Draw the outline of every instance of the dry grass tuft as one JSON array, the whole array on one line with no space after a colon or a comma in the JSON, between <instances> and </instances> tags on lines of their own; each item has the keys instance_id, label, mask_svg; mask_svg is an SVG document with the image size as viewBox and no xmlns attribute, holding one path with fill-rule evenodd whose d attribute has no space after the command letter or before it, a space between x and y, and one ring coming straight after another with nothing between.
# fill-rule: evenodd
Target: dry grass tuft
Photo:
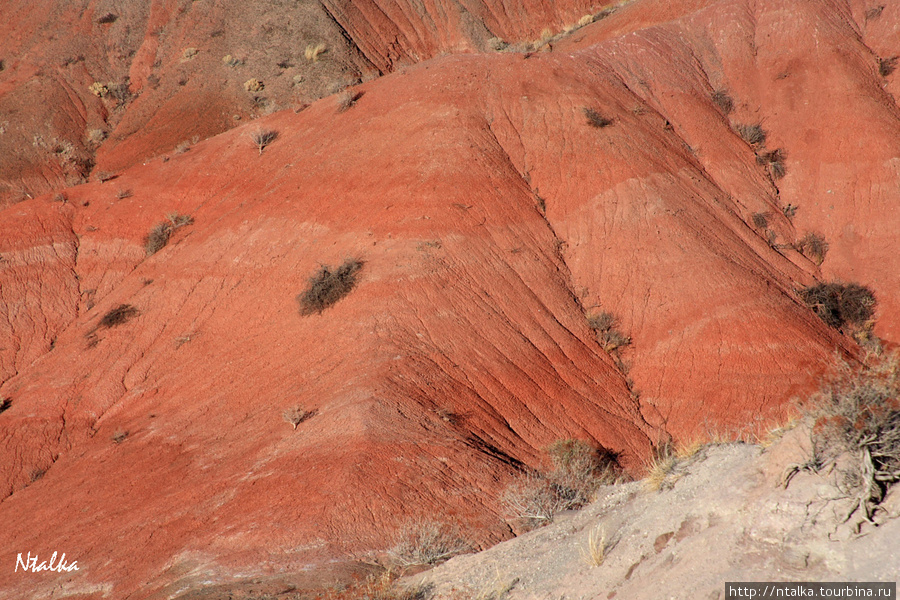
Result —
<instances>
[{"instance_id":1,"label":"dry grass tuft","mask_svg":"<svg viewBox=\"0 0 900 600\"><path fill-rule=\"evenodd\" d=\"M327 46L323 43L319 43L314 45L307 45L304 54L307 61L313 62L317 62L320 55L327 51Z\"/></svg>"},{"instance_id":2,"label":"dry grass tuft","mask_svg":"<svg viewBox=\"0 0 900 600\"><path fill-rule=\"evenodd\" d=\"M734 105L733 100L726 90L717 90L710 96L713 102L725 115L730 114L733 110Z\"/></svg>"},{"instance_id":3,"label":"dry grass tuft","mask_svg":"<svg viewBox=\"0 0 900 600\"><path fill-rule=\"evenodd\" d=\"M173 232L178 229L193 223L193 218L187 215L183 215L176 213L170 213L166 215L168 222L163 222L159 223L153 227L145 239L145 255L148 257L156 253L166 246Z\"/></svg>"},{"instance_id":4,"label":"dry grass tuft","mask_svg":"<svg viewBox=\"0 0 900 600\"><path fill-rule=\"evenodd\" d=\"M435 521L422 519L415 519L407 522L397 533L395 544L388 553L392 564L397 567L404 568L426 565L433 565L446 560L454 556L471 550L471 545L462 538L457 527Z\"/></svg>"},{"instance_id":5,"label":"dry grass tuft","mask_svg":"<svg viewBox=\"0 0 900 600\"><path fill-rule=\"evenodd\" d=\"M608 312L602 312L595 314L587 315L588 325L596 334L598 340L606 352L611 352L631 343L631 338L625 335L617 328L618 320L614 315Z\"/></svg>"},{"instance_id":6,"label":"dry grass tuft","mask_svg":"<svg viewBox=\"0 0 900 600\"><path fill-rule=\"evenodd\" d=\"M279 132L269 129L258 128L250 133L250 136L253 143L258 149L260 155L262 154L263 150L277 138Z\"/></svg>"},{"instance_id":7,"label":"dry grass tuft","mask_svg":"<svg viewBox=\"0 0 900 600\"><path fill-rule=\"evenodd\" d=\"M879 73L882 77L886 77L892 74L896 69L898 61L900 57L894 56L895 57L885 58L879 59L878 68Z\"/></svg>"},{"instance_id":8,"label":"dry grass tuft","mask_svg":"<svg viewBox=\"0 0 900 600\"><path fill-rule=\"evenodd\" d=\"M359 273L364 263L357 259L348 259L337 269L327 266L322 266L314 276L310 278L307 289L297 297L300 307L301 314L305 316L322 312L350 293L357 283Z\"/></svg>"},{"instance_id":9,"label":"dry grass tuft","mask_svg":"<svg viewBox=\"0 0 900 600\"><path fill-rule=\"evenodd\" d=\"M795 243L795 249L814 262L817 266L821 266L829 249L829 245L824 237L812 232L808 232L800 240Z\"/></svg>"},{"instance_id":10,"label":"dry grass tuft","mask_svg":"<svg viewBox=\"0 0 900 600\"><path fill-rule=\"evenodd\" d=\"M605 529L597 525L589 534L587 548L581 551L582 557L588 566L601 566L607 558L610 547Z\"/></svg>"},{"instance_id":11,"label":"dry grass tuft","mask_svg":"<svg viewBox=\"0 0 900 600\"><path fill-rule=\"evenodd\" d=\"M738 125L736 129L738 134L744 141L753 146L764 146L767 136L765 131L759 123L754 125Z\"/></svg>"},{"instance_id":12,"label":"dry grass tuft","mask_svg":"<svg viewBox=\"0 0 900 600\"><path fill-rule=\"evenodd\" d=\"M604 128L613 124L613 120L602 115L597 111L591 108L583 107L582 110L586 118L589 125L596 128Z\"/></svg>"},{"instance_id":13,"label":"dry grass tuft","mask_svg":"<svg viewBox=\"0 0 900 600\"><path fill-rule=\"evenodd\" d=\"M316 410L308 411L298 406L287 409L283 412L283 417L285 421L292 425L294 430L297 430L298 425L315 416Z\"/></svg>"}]
</instances>

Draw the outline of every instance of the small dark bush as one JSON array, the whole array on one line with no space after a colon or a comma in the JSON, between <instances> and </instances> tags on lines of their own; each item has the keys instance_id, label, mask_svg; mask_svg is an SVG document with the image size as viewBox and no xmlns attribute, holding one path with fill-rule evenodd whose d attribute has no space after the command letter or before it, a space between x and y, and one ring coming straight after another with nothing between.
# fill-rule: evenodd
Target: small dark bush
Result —
<instances>
[{"instance_id":1,"label":"small dark bush","mask_svg":"<svg viewBox=\"0 0 900 600\"><path fill-rule=\"evenodd\" d=\"M112 309L104 315L99 324L99 327L108 328L120 325L137 316L139 313L138 309L128 304L122 304Z\"/></svg>"},{"instance_id":2,"label":"small dark bush","mask_svg":"<svg viewBox=\"0 0 900 600\"><path fill-rule=\"evenodd\" d=\"M112 13L107 13L97 19L97 23L102 24L107 24L114 23L118 18L118 16Z\"/></svg>"},{"instance_id":3,"label":"small dark bush","mask_svg":"<svg viewBox=\"0 0 900 600\"><path fill-rule=\"evenodd\" d=\"M780 179L784 177L786 173L786 165L785 167L786 153L781 149L776 149L771 151L758 154L756 159L758 164L762 165L767 167L773 179Z\"/></svg>"},{"instance_id":4,"label":"small dark bush","mask_svg":"<svg viewBox=\"0 0 900 600\"><path fill-rule=\"evenodd\" d=\"M338 112L340 113L344 112L354 106L362 96L362 92L350 90L344 90L337 94Z\"/></svg>"},{"instance_id":5,"label":"small dark bush","mask_svg":"<svg viewBox=\"0 0 900 600\"><path fill-rule=\"evenodd\" d=\"M316 274L309 279L309 284L306 290L297 297L302 315L310 315L314 313L320 313L337 302L348 294L355 286L357 282L357 276L364 263L356 259L347 259L337 270L327 266L322 266Z\"/></svg>"},{"instance_id":6,"label":"small dark bush","mask_svg":"<svg viewBox=\"0 0 900 600\"><path fill-rule=\"evenodd\" d=\"M865 13L865 17L866 21L872 20L876 19L880 17L886 5L881 5L868 9Z\"/></svg>"},{"instance_id":7,"label":"small dark bush","mask_svg":"<svg viewBox=\"0 0 900 600\"><path fill-rule=\"evenodd\" d=\"M733 100L725 90L717 90L712 94L711 98L714 104L726 115L732 112L734 104L733 105Z\"/></svg>"},{"instance_id":8,"label":"small dark bush","mask_svg":"<svg viewBox=\"0 0 900 600\"><path fill-rule=\"evenodd\" d=\"M631 343L631 338L625 335L617 329L617 319L613 314L606 312L602 312L597 314L588 315L587 319L589 327L595 331L598 340L607 352L611 352L621 347Z\"/></svg>"},{"instance_id":9,"label":"small dark bush","mask_svg":"<svg viewBox=\"0 0 900 600\"><path fill-rule=\"evenodd\" d=\"M145 250L146 256L151 256L166 246L173 230L172 226L167 223L159 223L151 229L145 240Z\"/></svg>"},{"instance_id":10,"label":"small dark bush","mask_svg":"<svg viewBox=\"0 0 900 600\"><path fill-rule=\"evenodd\" d=\"M613 120L602 115L597 111L591 108L585 107L582 109L589 125L596 128L604 128L613 124Z\"/></svg>"},{"instance_id":11,"label":"small dark bush","mask_svg":"<svg viewBox=\"0 0 900 600\"><path fill-rule=\"evenodd\" d=\"M781 209L783 213L788 219L793 219L799 207L790 203Z\"/></svg>"},{"instance_id":12,"label":"small dark bush","mask_svg":"<svg viewBox=\"0 0 900 600\"><path fill-rule=\"evenodd\" d=\"M0 397L0 413L4 412L10 408L12 404L12 400L8 398Z\"/></svg>"},{"instance_id":13,"label":"small dark bush","mask_svg":"<svg viewBox=\"0 0 900 600\"><path fill-rule=\"evenodd\" d=\"M753 146L761 146L765 144L766 138L766 132L759 123L755 125L737 125L737 131L739 135L744 141Z\"/></svg>"},{"instance_id":14,"label":"small dark bush","mask_svg":"<svg viewBox=\"0 0 900 600\"><path fill-rule=\"evenodd\" d=\"M879 59L879 73L882 77L886 77L892 74L896 69L898 61L900 57L894 56L894 57Z\"/></svg>"},{"instance_id":15,"label":"small dark bush","mask_svg":"<svg viewBox=\"0 0 900 600\"><path fill-rule=\"evenodd\" d=\"M756 229L766 229L768 226L768 221L769 217L768 213L759 212L752 214L752 223Z\"/></svg>"},{"instance_id":16,"label":"small dark bush","mask_svg":"<svg viewBox=\"0 0 900 600\"><path fill-rule=\"evenodd\" d=\"M872 318L876 304L874 293L867 287L856 284L822 283L800 290L800 296L806 305L813 309L824 322L835 329L841 329L846 323L856 327L862 327Z\"/></svg>"},{"instance_id":17,"label":"small dark bush","mask_svg":"<svg viewBox=\"0 0 900 600\"><path fill-rule=\"evenodd\" d=\"M830 246L823 237L813 232L809 232L795 244L796 249L812 261L817 265L821 265L823 263Z\"/></svg>"}]
</instances>

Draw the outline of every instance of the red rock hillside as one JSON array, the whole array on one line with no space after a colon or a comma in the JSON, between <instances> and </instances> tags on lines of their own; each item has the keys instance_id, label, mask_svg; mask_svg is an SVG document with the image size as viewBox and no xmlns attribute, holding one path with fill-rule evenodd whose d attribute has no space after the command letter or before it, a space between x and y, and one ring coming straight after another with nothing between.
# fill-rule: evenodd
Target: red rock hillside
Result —
<instances>
[{"instance_id":1,"label":"red rock hillside","mask_svg":"<svg viewBox=\"0 0 900 600\"><path fill-rule=\"evenodd\" d=\"M900 53L900 6L841 0L636 0L613 11L573 3L413 5L350 1L297 6L293 22L278 2L247 7L205 0L125 5L6 2L0 92L2 180L24 189L0 213L0 554L0 598L183 598L201 588L251 580L312 588L347 578L360 555L389 548L394 530L419 515L455 523L476 547L513 535L497 498L520 470L545 466L547 445L561 438L581 438L616 453L625 469L638 476L655 442L709 435L750 435L786 415L792 397L809 393L836 354L849 357L861 350L850 334L826 326L797 293L820 280L870 286L878 300L873 336L897 341L900 123L892 56ZM321 313L303 314L297 298L324 265L334 271L344 264L359 266L357 286ZM55 550L78 562L78 572L14 573L18 552L48 560ZM606 17L532 45L489 51L491 36L516 41L575 22L583 11ZM241 87L263 59L297 66L271 66L258 80L283 98L311 83L289 107ZM131 82L123 98L87 91L99 73ZM61 135L82 135L108 126L108 138L64 146ZM592 330L587 319L605 312L617 319L606 337ZM147 236L162 223L169 243L148 256ZM319 59L305 59L305 48L320 38L328 45ZM295 428L283 415L293 408L308 412ZM70 48L76 59L65 66L54 62ZM253 141L266 130L278 134L266 144ZM827 242L811 250L810 232ZM361 78L342 94L324 95Z\"/></svg>"}]
</instances>

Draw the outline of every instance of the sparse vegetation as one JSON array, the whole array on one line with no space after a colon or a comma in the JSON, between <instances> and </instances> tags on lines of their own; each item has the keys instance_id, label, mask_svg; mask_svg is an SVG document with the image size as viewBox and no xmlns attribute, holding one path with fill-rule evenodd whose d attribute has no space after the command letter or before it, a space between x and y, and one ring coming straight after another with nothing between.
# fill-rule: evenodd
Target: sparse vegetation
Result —
<instances>
[{"instance_id":1,"label":"sparse vegetation","mask_svg":"<svg viewBox=\"0 0 900 600\"><path fill-rule=\"evenodd\" d=\"M230 54L226 54L228 55L223 56L222 61L226 66L234 68L240 65L241 61Z\"/></svg>"},{"instance_id":2,"label":"sparse vegetation","mask_svg":"<svg viewBox=\"0 0 900 600\"><path fill-rule=\"evenodd\" d=\"M785 167L786 153L781 149L776 149L771 151L757 154L756 160L758 164L767 168L769 173L773 180L782 179L786 174L786 165Z\"/></svg>"},{"instance_id":3,"label":"sparse vegetation","mask_svg":"<svg viewBox=\"0 0 900 600\"><path fill-rule=\"evenodd\" d=\"M887 77L893 73L896 69L898 61L900 57L896 56L891 57L879 59L878 68L879 74L883 77Z\"/></svg>"},{"instance_id":4,"label":"sparse vegetation","mask_svg":"<svg viewBox=\"0 0 900 600\"><path fill-rule=\"evenodd\" d=\"M589 125L596 128L604 128L613 124L613 120L604 116L597 111L591 108L583 107L582 110L586 118Z\"/></svg>"},{"instance_id":5,"label":"sparse vegetation","mask_svg":"<svg viewBox=\"0 0 900 600\"><path fill-rule=\"evenodd\" d=\"M251 132L250 136L253 143L258 149L260 155L262 154L263 150L277 138L278 132L274 130L260 128Z\"/></svg>"},{"instance_id":6,"label":"sparse vegetation","mask_svg":"<svg viewBox=\"0 0 900 600\"><path fill-rule=\"evenodd\" d=\"M117 174L112 172L104 171L100 171L95 174L96 180L102 183L109 181L116 178Z\"/></svg>"},{"instance_id":7,"label":"sparse vegetation","mask_svg":"<svg viewBox=\"0 0 900 600\"><path fill-rule=\"evenodd\" d=\"M251 93L260 92L265 88L265 84L260 80L255 78L252 78L244 82L243 86L246 91Z\"/></svg>"},{"instance_id":8,"label":"sparse vegetation","mask_svg":"<svg viewBox=\"0 0 900 600\"><path fill-rule=\"evenodd\" d=\"M820 392L811 397L804 407L805 417L810 427L811 448L809 460L801 465L792 465L786 470L783 481L786 486L796 473L804 470L816 472L835 471L838 486L852 502L846 521L859 511L865 521L872 521L889 488L900 481L900 365L896 354L885 356L870 355L860 367L854 368L842 362L837 366L836 373Z\"/></svg>"},{"instance_id":9,"label":"sparse vegetation","mask_svg":"<svg viewBox=\"0 0 900 600\"><path fill-rule=\"evenodd\" d=\"M790 203L781 209L786 218L790 219L794 218L799 207ZM823 257L824 260L824 254Z\"/></svg>"},{"instance_id":10,"label":"sparse vegetation","mask_svg":"<svg viewBox=\"0 0 900 600\"><path fill-rule=\"evenodd\" d=\"M582 557L587 565L592 566L601 566L606 560L610 547L605 529L599 526L597 526L590 531L588 538L586 550L582 550Z\"/></svg>"},{"instance_id":11,"label":"sparse vegetation","mask_svg":"<svg viewBox=\"0 0 900 600\"><path fill-rule=\"evenodd\" d=\"M645 477L646 487L652 491L658 491L667 486L670 475L672 475L678 463L675 449L671 442L666 441L655 446L649 462L647 465L647 472Z\"/></svg>"},{"instance_id":12,"label":"sparse vegetation","mask_svg":"<svg viewBox=\"0 0 900 600\"><path fill-rule=\"evenodd\" d=\"M116 193L116 198L120 200L128 198L134 195L131 189L119 189Z\"/></svg>"},{"instance_id":13,"label":"sparse vegetation","mask_svg":"<svg viewBox=\"0 0 900 600\"><path fill-rule=\"evenodd\" d=\"M547 449L553 469L547 473L527 473L507 488L502 497L502 501L509 515L527 528L532 528L551 522L555 514L565 510L579 508L590 502L598 486L614 483L622 476L614 455L606 451L599 451L582 440L569 439L557 441Z\"/></svg>"},{"instance_id":14,"label":"sparse vegetation","mask_svg":"<svg viewBox=\"0 0 900 600\"><path fill-rule=\"evenodd\" d=\"M752 146L764 146L767 136L765 131L759 123L754 125L738 125L736 129L740 137L746 142Z\"/></svg>"},{"instance_id":15,"label":"sparse vegetation","mask_svg":"<svg viewBox=\"0 0 900 600\"><path fill-rule=\"evenodd\" d=\"M430 520L416 519L408 522L397 533L395 544L388 553L393 566L401 568L424 565L433 565L448 559L455 555L471 551L471 545L463 539L456 527Z\"/></svg>"},{"instance_id":16,"label":"sparse vegetation","mask_svg":"<svg viewBox=\"0 0 900 600\"><path fill-rule=\"evenodd\" d=\"M726 90L717 90L710 96L713 102L725 115L730 114L733 110L734 105L733 100Z\"/></svg>"},{"instance_id":17,"label":"sparse vegetation","mask_svg":"<svg viewBox=\"0 0 900 600\"><path fill-rule=\"evenodd\" d=\"M163 222L159 223L152 228L145 239L145 252L148 257L156 253L166 246L172 234L175 230L193 223L192 217L175 213L169 213L167 216L168 222Z\"/></svg>"},{"instance_id":18,"label":"sparse vegetation","mask_svg":"<svg viewBox=\"0 0 900 600\"><path fill-rule=\"evenodd\" d=\"M304 54L307 61L313 62L317 62L320 55L327 51L327 46L323 43L319 43L314 45L312 44L307 45Z\"/></svg>"},{"instance_id":19,"label":"sparse vegetation","mask_svg":"<svg viewBox=\"0 0 900 600\"><path fill-rule=\"evenodd\" d=\"M587 318L589 327L596 333L598 340L606 352L611 352L619 348L627 345L631 343L631 338L625 335L617 328L618 322L617 318L612 314L608 312L602 312L595 314L589 314Z\"/></svg>"},{"instance_id":20,"label":"sparse vegetation","mask_svg":"<svg viewBox=\"0 0 900 600\"><path fill-rule=\"evenodd\" d=\"M311 418L316 414L316 410L310 411L306 410L300 407L293 407L285 410L283 413L283 417L285 421L292 425L295 431L297 429L298 425Z\"/></svg>"},{"instance_id":21,"label":"sparse vegetation","mask_svg":"<svg viewBox=\"0 0 900 600\"><path fill-rule=\"evenodd\" d=\"M344 90L337 94L337 100L338 112L344 112L353 106L361 97L362 93L349 90Z\"/></svg>"},{"instance_id":22,"label":"sparse vegetation","mask_svg":"<svg viewBox=\"0 0 900 600\"><path fill-rule=\"evenodd\" d=\"M117 431L112 435L111 439L115 444L119 444L126 440L129 435L129 431Z\"/></svg>"},{"instance_id":23,"label":"sparse vegetation","mask_svg":"<svg viewBox=\"0 0 900 600\"><path fill-rule=\"evenodd\" d=\"M193 59L198 53L198 48L190 47L183 50L181 58L181 62L185 62Z\"/></svg>"},{"instance_id":24,"label":"sparse vegetation","mask_svg":"<svg viewBox=\"0 0 900 600\"><path fill-rule=\"evenodd\" d=\"M314 276L309 279L307 289L297 297L300 307L301 314L305 316L322 312L350 293L357 283L358 274L364 263L357 259L347 259L341 266L335 269L326 265L321 267Z\"/></svg>"},{"instance_id":25,"label":"sparse vegetation","mask_svg":"<svg viewBox=\"0 0 900 600\"><path fill-rule=\"evenodd\" d=\"M106 313L99 322L98 327L107 329L121 325L132 319L140 314L138 309L129 304L120 304Z\"/></svg>"},{"instance_id":26,"label":"sparse vegetation","mask_svg":"<svg viewBox=\"0 0 900 600\"><path fill-rule=\"evenodd\" d=\"M757 229L761 230L765 230L768 226L768 221L769 217L768 213L761 212L757 212L752 214L752 220L753 226Z\"/></svg>"},{"instance_id":27,"label":"sparse vegetation","mask_svg":"<svg viewBox=\"0 0 900 600\"><path fill-rule=\"evenodd\" d=\"M873 292L867 287L857 284L821 283L804 289L799 292L801 298L807 306L814 310L818 317L831 327L840 330L846 325L861 329L868 328L877 302Z\"/></svg>"},{"instance_id":28,"label":"sparse vegetation","mask_svg":"<svg viewBox=\"0 0 900 600\"><path fill-rule=\"evenodd\" d=\"M829 245L824 237L812 232L808 232L799 240L795 244L795 249L814 262L815 264L820 266L823 263L829 249Z\"/></svg>"},{"instance_id":29,"label":"sparse vegetation","mask_svg":"<svg viewBox=\"0 0 900 600\"><path fill-rule=\"evenodd\" d=\"M112 13L106 13L97 19L97 23L102 24L110 24L115 22L118 18L118 16Z\"/></svg>"}]
</instances>

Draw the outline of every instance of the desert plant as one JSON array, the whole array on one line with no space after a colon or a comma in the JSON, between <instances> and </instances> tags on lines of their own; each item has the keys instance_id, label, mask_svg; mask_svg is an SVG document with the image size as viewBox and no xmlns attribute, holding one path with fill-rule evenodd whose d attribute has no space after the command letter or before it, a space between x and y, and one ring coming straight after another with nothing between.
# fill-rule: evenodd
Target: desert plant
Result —
<instances>
[{"instance_id":1,"label":"desert plant","mask_svg":"<svg viewBox=\"0 0 900 600\"><path fill-rule=\"evenodd\" d=\"M104 183L111 180L116 178L118 176L116 173L105 171L98 171L95 175L98 182Z\"/></svg>"},{"instance_id":2,"label":"desert plant","mask_svg":"<svg viewBox=\"0 0 900 600\"><path fill-rule=\"evenodd\" d=\"M111 437L114 444L119 444L126 440L129 435L129 431L120 431L116 431Z\"/></svg>"},{"instance_id":3,"label":"desert plant","mask_svg":"<svg viewBox=\"0 0 900 600\"><path fill-rule=\"evenodd\" d=\"M789 219L793 219L796 215L798 208L799 207L790 203L782 208L782 212L785 216L785 217ZM824 254L823 257L824 260Z\"/></svg>"},{"instance_id":4,"label":"desert plant","mask_svg":"<svg viewBox=\"0 0 900 600\"><path fill-rule=\"evenodd\" d=\"M613 483L621 479L621 471L614 455L606 451L599 451L582 440L568 439L556 441L547 448L552 468L548 473L529 472L520 477L506 489L501 499L507 513L527 527L531 528L550 522L556 514L564 510L577 509L590 502L599 486Z\"/></svg>"},{"instance_id":5,"label":"desert plant","mask_svg":"<svg viewBox=\"0 0 900 600\"><path fill-rule=\"evenodd\" d=\"M310 315L314 313L320 313L337 302L348 294L356 285L359 273L364 263L357 259L347 259L341 266L335 269L326 265L321 266L315 275L310 278L306 290L297 297L302 315Z\"/></svg>"},{"instance_id":6,"label":"desert plant","mask_svg":"<svg viewBox=\"0 0 900 600\"><path fill-rule=\"evenodd\" d=\"M119 189L116 193L116 198L122 200L120 199L125 199L130 197L134 195L133 194L132 190L128 189Z\"/></svg>"},{"instance_id":7,"label":"desert plant","mask_svg":"<svg viewBox=\"0 0 900 600\"><path fill-rule=\"evenodd\" d=\"M759 123L754 125L737 125L737 132L744 141L753 146L764 146L766 139L766 132Z\"/></svg>"},{"instance_id":8,"label":"desert plant","mask_svg":"<svg viewBox=\"0 0 900 600\"><path fill-rule=\"evenodd\" d=\"M821 265L823 263L830 246L823 237L813 232L808 232L799 240L795 244L795 249L811 260L817 265Z\"/></svg>"},{"instance_id":9,"label":"desert plant","mask_svg":"<svg viewBox=\"0 0 900 600\"><path fill-rule=\"evenodd\" d=\"M673 473L678 464L678 460L676 454L676 450L671 441L667 440L654 446L649 462L647 464L647 471L644 480L646 487L653 491L658 491L667 486L669 478Z\"/></svg>"},{"instance_id":10,"label":"desert plant","mask_svg":"<svg viewBox=\"0 0 900 600\"><path fill-rule=\"evenodd\" d=\"M275 130L259 128L251 132L250 136L253 143L258 149L260 156L264 149L277 138L278 134Z\"/></svg>"},{"instance_id":11,"label":"desert plant","mask_svg":"<svg viewBox=\"0 0 900 600\"><path fill-rule=\"evenodd\" d=\"M226 54L228 55L223 56L222 61L224 65L234 68L240 65L241 61L230 54Z\"/></svg>"},{"instance_id":12,"label":"desert plant","mask_svg":"<svg viewBox=\"0 0 900 600\"><path fill-rule=\"evenodd\" d=\"M837 484L853 501L847 520L860 510L864 519L870 522L889 488L900 480L900 365L896 354L886 356L869 355L860 367L854 368L841 361L821 391L811 396L803 407L805 417L810 427L811 448L809 460L801 465L790 465L785 473L784 482L786 486L794 474L802 470L818 472L827 469L835 469L838 475Z\"/></svg>"},{"instance_id":13,"label":"desert plant","mask_svg":"<svg viewBox=\"0 0 900 600\"><path fill-rule=\"evenodd\" d=\"M327 46L323 43L319 43L314 45L311 44L307 45L304 54L307 61L313 62L317 62L319 56L327 50Z\"/></svg>"},{"instance_id":14,"label":"desert plant","mask_svg":"<svg viewBox=\"0 0 900 600\"><path fill-rule=\"evenodd\" d=\"M357 101L362 97L362 93L349 90L344 90L337 94L337 100L338 112L343 112L354 106Z\"/></svg>"},{"instance_id":15,"label":"desert plant","mask_svg":"<svg viewBox=\"0 0 900 600\"><path fill-rule=\"evenodd\" d=\"M182 53L181 62L185 62L193 59L199 52L197 48L193 47L189 47L184 49Z\"/></svg>"},{"instance_id":16,"label":"desert plant","mask_svg":"<svg viewBox=\"0 0 900 600\"><path fill-rule=\"evenodd\" d=\"M771 151L758 154L756 158L757 163L767 168L772 178L776 180L783 178L786 174L786 165L785 167L786 154L783 149L779 148Z\"/></svg>"},{"instance_id":17,"label":"desert plant","mask_svg":"<svg viewBox=\"0 0 900 600\"><path fill-rule=\"evenodd\" d=\"M145 239L145 253L148 257L156 253L166 246L172 234L175 230L193 223L193 218L188 215L182 215L174 212L166 215L168 222L163 222L159 223L152 228Z\"/></svg>"},{"instance_id":18,"label":"desert plant","mask_svg":"<svg viewBox=\"0 0 900 600\"><path fill-rule=\"evenodd\" d=\"M879 73L882 77L886 77L892 74L895 70L897 66L898 60L900 60L900 57L895 56L888 58L883 58L879 59L878 64L878 69Z\"/></svg>"},{"instance_id":19,"label":"desert plant","mask_svg":"<svg viewBox=\"0 0 900 600\"><path fill-rule=\"evenodd\" d=\"M847 324L857 328L865 328L872 317L877 303L873 292L868 288L858 284L820 283L800 290L799 295L806 305L815 311L818 317L831 327L840 330Z\"/></svg>"},{"instance_id":20,"label":"desert plant","mask_svg":"<svg viewBox=\"0 0 900 600\"><path fill-rule=\"evenodd\" d=\"M0 396L0 413L4 412L10 408L12 404L12 400L9 398Z\"/></svg>"},{"instance_id":21,"label":"desert plant","mask_svg":"<svg viewBox=\"0 0 900 600\"><path fill-rule=\"evenodd\" d=\"M768 213L761 212L757 212L752 214L752 220L753 226L757 229L766 229L768 226L768 221L769 217Z\"/></svg>"},{"instance_id":22,"label":"desert plant","mask_svg":"<svg viewBox=\"0 0 900 600\"><path fill-rule=\"evenodd\" d=\"M109 328L121 325L140 314L138 309L128 304L120 304L106 313L100 321L98 326L104 328Z\"/></svg>"},{"instance_id":23,"label":"desert plant","mask_svg":"<svg viewBox=\"0 0 900 600\"><path fill-rule=\"evenodd\" d=\"M420 519L413 519L403 525L396 535L395 544L388 552L390 559L394 566L402 568L423 565L432 565L448 559L453 556L469 551L471 547L461 536L456 527L430 520Z\"/></svg>"},{"instance_id":24,"label":"desert plant","mask_svg":"<svg viewBox=\"0 0 900 600\"><path fill-rule=\"evenodd\" d=\"M865 13L865 17L866 21L873 20L879 18L883 12L885 6L884 4L868 9Z\"/></svg>"},{"instance_id":25,"label":"desert plant","mask_svg":"<svg viewBox=\"0 0 900 600\"><path fill-rule=\"evenodd\" d=\"M729 114L732 112L734 105L733 100L726 90L716 90L711 96L712 102L721 110L723 114Z\"/></svg>"},{"instance_id":26,"label":"desert plant","mask_svg":"<svg viewBox=\"0 0 900 600\"><path fill-rule=\"evenodd\" d=\"M604 128L613 124L613 120L604 116L594 109L583 106L582 110L586 118L589 125L596 128Z\"/></svg>"},{"instance_id":27,"label":"desert plant","mask_svg":"<svg viewBox=\"0 0 900 600\"><path fill-rule=\"evenodd\" d=\"M285 410L283 413L283 417L285 421L292 425L294 430L296 430L299 424L315 416L316 410L310 411L306 410L300 407L293 407Z\"/></svg>"},{"instance_id":28,"label":"desert plant","mask_svg":"<svg viewBox=\"0 0 900 600\"><path fill-rule=\"evenodd\" d=\"M265 88L265 84L260 80L255 78L252 78L244 82L243 86L246 91L252 93L261 91Z\"/></svg>"},{"instance_id":29,"label":"desert plant","mask_svg":"<svg viewBox=\"0 0 900 600\"><path fill-rule=\"evenodd\" d=\"M577 24L579 27L583 27L593 23L594 21L594 16L591 14L585 14L578 20Z\"/></svg>"},{"instance_id":30,"label":"desert plant","mask_svg":"<svg viewBox=\"0 0 900 600\"><path fill-rule=\"evenodd\" d=\"M106 13L97 19L97 23L102 24L110 24L114 22L118 19L118 16L112 13Z\"/></svg>"},{"instance_id":31,"label":"desert plant","mask_svg":"<svg viewBox=\"0 0 900 600\"><path fill-rule=\"evenodd\" d=\"M582 557L586 564L590 566L601 566L606 560L610 547L605 529L599 526L597 526L590 531L587 543L587 548L581 551Z\"/></svg>"},{"instance_id":32,"label":"desert plant","mask_svg":"<svg viewBox=\"0 0 900 600\"><path fill-rule=\"evenodd\" d=\"M599 342L607 352L611 352L619 348L627 345L631 343L631 338L625 335L617 328L618 320L614 315L608 312L601 312L596 314L589 314L587 317L588 325L595 333Z\"/></svg>"}]
</instances>

